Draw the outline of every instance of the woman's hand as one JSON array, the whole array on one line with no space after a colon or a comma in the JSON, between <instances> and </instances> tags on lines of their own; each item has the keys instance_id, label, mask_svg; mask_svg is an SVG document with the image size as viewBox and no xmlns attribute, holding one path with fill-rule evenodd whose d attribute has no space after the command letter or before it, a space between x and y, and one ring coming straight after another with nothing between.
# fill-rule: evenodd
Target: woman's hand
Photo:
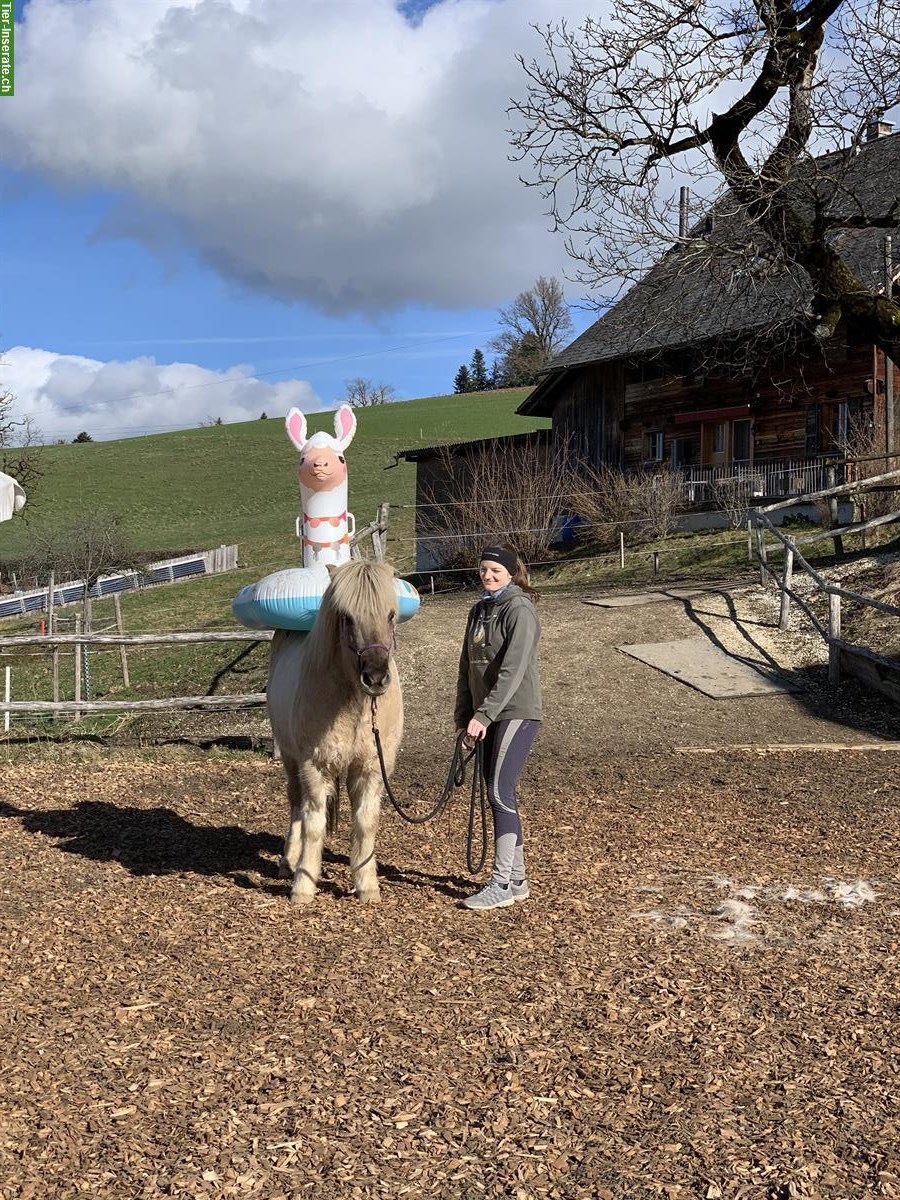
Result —
<instances>
[{"instance_id":1,"label":"woman's hand","mask_svg":"<svg viewBox=\"0 0 900 1200\"><path fill-rule=\"evenodd\" d=\"M469 722L466 730L467 738L473 741L483 740L487 732L487 727L475 718L473 717Z\"/></svg>"}]
</instances>

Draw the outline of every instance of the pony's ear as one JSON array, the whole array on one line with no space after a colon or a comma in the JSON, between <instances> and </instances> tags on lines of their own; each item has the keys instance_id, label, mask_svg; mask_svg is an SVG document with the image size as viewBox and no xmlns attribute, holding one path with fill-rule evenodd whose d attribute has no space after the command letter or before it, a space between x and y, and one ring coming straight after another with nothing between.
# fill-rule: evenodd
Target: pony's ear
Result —
<instances>
[{"instance_id":1,"label":"pony's ear","mask_svg":"<svg viewBox=\"0 0 900 1200\"><path fill-rule=\"evenodd\" d=\"M330 564L326 564L326 569L330 577L332 577L336 569L338 564L328 563Z\"/></svg>"},{"instance_id":2,"label":"pony's ear","mask_svg":"<svg viewBox=\"0 0 900 1200\"><path fill-rule=\"evenodd\" d=\"M301 452L306 441L306 418L297 408L291 408L285 419L285 426L288 437L297 450Z\"/></svg>"},{"instance_id":3,"label":"pony's ear","mask_svg":"<svg viewBox=\"0 0 900 1200\"><path fill-rule=\"evenodd\" d=\"M356 419L355 414L351 406L343 404L336 411L334 424L336 438L340 446L341 450L345 450L352 440L356 431Z\"/></svg>"}]
</instances>

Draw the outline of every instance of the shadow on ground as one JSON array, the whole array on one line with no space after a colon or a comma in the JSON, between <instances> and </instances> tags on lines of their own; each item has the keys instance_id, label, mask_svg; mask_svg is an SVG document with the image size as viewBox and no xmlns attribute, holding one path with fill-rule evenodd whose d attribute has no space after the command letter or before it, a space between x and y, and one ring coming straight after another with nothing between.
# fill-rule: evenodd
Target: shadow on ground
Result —
<instances>
[{"instance_id":1,"label":"shadow on ground","mask_svg":"<svg viewBox=\"0 0 900 1200\"><path fill-rule=\"evenodd\" d=\"M726 590L720 589L704 594L717 597L724 602L733 627L744 640L747 650L746 654L737 653L723 644L707 617L722 621L722 615L705 612L702 606L704 597L671 597L682 605L685 615L712 644L735 660L759 672L762 677L781 679L794 688L793 696L796 702L818 719L832 721L880 739L896 740L898 733L898 709L889 698L864 687L850 677L843 677L839 689L829 686L826 665L815 665L797 668L784 668L761 643L753 630L766 626L761 622L739 617L732 595Z\"/></svg>"},{"instance_id":2,"label":"shadow on ground","mask_svg":"<svg viewBox=\"0 0 900 1200\"><path fill-rule=\"evenodd\" d=\"M290 889L287 882L278 880L277 868L283 841L273 834L247 831L237 826L197 825L165 807L137 808L96 801L82 801L71 808L44 810L25 810L0 800L0 819L18 820L25 832L39 834L54 839L58 850L98 862L116 862L134 876L150 876L191 873L205 876L228 876L236 886L283 895ZM381 880L437 891L457 899L471 889L471 882L457 876L402 869L379 859L378 870ZM346 889L327 878L328 867L339 866L349 871L349 856L326 849L322 858L325 871L321 887L337 896L346 895Z\"/></svg>"}]
</instances>

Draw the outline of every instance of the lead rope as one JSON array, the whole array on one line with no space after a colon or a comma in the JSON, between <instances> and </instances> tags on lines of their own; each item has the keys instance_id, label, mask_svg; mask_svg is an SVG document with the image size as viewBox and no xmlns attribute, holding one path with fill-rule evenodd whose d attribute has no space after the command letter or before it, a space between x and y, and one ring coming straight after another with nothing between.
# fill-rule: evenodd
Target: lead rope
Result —
<instances>
[{"instance_id":1,"label":"lead rope","mask_svg":"<svg viewBox=\"0 0 900 1200\"><path fill-rule=\"evenodd\" d=\"M391 788L386 769L380 735L377 725L377 698L373 696L371 707L371 723L386 794L396 812L406 822L416 825L425 824L438 817L446 809L454 789L464 787L467 764L474 759L467 828L466 851L466 866L470 874L477 875L486 863L488 842L487 825L488 800L484 770L484 748L482 740L478 740L467 756L464 752L465 731L460 731L457 737L453 754L443 790L431 811L421 816L411 816L396 798ZM476 808L480 808L481 837L481 851L478 860L474 861L474 849Z\"/></svg>"}]
</instances>

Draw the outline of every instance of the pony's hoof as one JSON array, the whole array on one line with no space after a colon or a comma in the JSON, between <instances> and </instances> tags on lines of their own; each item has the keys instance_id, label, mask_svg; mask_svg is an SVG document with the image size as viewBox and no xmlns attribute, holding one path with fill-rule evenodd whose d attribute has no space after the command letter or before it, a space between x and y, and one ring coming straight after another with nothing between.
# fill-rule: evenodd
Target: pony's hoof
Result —
<instances>
[{"instance_id":1,"label":"pony's hoof","mask_svg":"<svg viewBox=\"0 0 900 1200\"><path fill-rule=\"evenodd\" d=\"M284 857L280 861L278 868L278 879L293 879L295 872L295 867L294 869Z\"/></svg>"},{"instance_id":2,"label":"pony's hoof","mask_svg":"<svg viewBox=\"0 0 900 1200\"><path fill-rule=\"evenodd\" d=\"M362 904L372 905L380 903L381 898L379 888L357 892L358 901Z\"/></svg>"},{"instance_id":3,"label":"pony's hoof","mask_svg":"<svg viewBox=\"0 0 900 1200\"><path fill-rule=\"evenodd\" d=\"M290 897L290 902L292 906L305 906L311 904L315 898L315 892L292 890Z\"/></svg>"}]
</instances>

